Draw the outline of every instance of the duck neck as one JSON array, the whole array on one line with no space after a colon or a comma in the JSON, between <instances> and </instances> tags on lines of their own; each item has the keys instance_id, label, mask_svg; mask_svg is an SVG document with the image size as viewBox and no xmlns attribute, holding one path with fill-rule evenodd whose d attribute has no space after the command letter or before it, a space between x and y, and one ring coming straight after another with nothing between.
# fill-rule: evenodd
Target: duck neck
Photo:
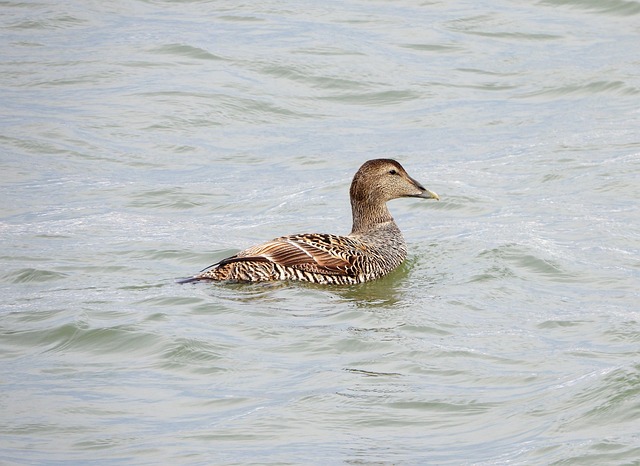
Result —
<instances>
[{"instance_id":1,"label":"duck neck","mask_svg":"<svg viewBox=\"0 0 640 466\"><path fill-rule=\"evenodd\" d=\"M384 202L375 203L365 202L356 202L352 201L352 213L353 223L351 235L358 234L365 234L375 229L382 224L390 222L395 222Z\"/></svg>"}]
</instances>

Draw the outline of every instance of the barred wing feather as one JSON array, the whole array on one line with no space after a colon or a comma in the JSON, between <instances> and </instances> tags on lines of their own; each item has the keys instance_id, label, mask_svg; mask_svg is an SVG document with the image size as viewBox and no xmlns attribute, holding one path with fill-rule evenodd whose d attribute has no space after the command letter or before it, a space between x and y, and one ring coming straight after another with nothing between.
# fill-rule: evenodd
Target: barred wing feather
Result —
<instances>
[{"instance_id":1,"label":"barred wing feather","mask_svg":"<svg viewBox=\"0 0 640 466\"><path fill-rule=\"evenodd\" d=\"M272 262L282 266L294 268L310 272L325 274L338 274L343 275L349 272L358 256L357 252L363 248L357 241L347 237L327 234L300 234L280 237L266 243L249 248L229 258L223 260L213 267L219 267L236 262Z\"/></svg>"}]
</instances>

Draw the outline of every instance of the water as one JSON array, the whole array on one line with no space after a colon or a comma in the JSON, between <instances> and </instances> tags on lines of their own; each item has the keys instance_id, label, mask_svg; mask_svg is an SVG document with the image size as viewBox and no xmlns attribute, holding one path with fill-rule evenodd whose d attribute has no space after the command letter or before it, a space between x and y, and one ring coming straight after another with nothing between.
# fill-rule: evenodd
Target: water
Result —
<instances>
[{"instance_id":1,"label":"water","mask_svg":"<svg viewBox=\"0 0 640 466\"><path fill-rule=\"evenodd\" d=\"M3 2L0 8L1 273L0 278L0 463L6 464L640 464L639 254L640 142L640 62L637 52L640 4L632 1L548 0L527 4L502 0L495 2L207 2L201 1ZM407 240L410 256L401 268L382 280L357 286L329 288L302 284L178 286L175 281L242 248L282 234L309 231L344 233L351 227L347 190L353 173L365 159L394 156L442 201L396 200L389 205Z\"/></svg>"}]
</instances>

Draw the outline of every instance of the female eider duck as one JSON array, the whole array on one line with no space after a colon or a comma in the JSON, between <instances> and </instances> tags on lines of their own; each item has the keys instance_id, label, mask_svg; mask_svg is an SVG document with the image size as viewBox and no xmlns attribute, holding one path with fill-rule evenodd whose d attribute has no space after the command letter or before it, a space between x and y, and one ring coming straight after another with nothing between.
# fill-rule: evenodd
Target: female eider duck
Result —
<instances>
[{"instance_id":1,"label":"female eider duck","mask_svg":"<svg viewBox=\"0 0 640 466\"><path fill-rule=\"evenodd\" d=\"M248 248L205 269L197 275L182 281L187 282L204 280L252 282L280 280L297 280L325 284L356 284L382 277L400 265L406 257L407 252L404 238L386 206L387 201L403 197L413 197L440 200L437 194L423 187L420 183L409 176L405 170L397 161L390 159L377 159L365 162L354 176L350 189L353 223L352 232L346 236L313 233L283 236L262 244Z\"/></svg>"}]
</instances>

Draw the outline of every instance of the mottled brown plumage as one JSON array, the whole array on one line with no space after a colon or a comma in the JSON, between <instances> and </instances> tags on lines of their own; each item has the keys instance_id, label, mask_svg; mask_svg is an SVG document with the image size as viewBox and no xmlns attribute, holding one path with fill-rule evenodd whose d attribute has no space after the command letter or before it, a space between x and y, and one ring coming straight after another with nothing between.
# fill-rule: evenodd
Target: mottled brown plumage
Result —
<instances>
[{"instance_id":1,"label":"mottled brown plumage","mask_svg":"<svg viewBox=\"0 0 640 466\"><path fill-rule=\"evenodd\" d=\"M397 161L389 159L377 159L365 162L355 175L350 188L353 222L352 232L346 236L327 234L299 234L280 237L259 245L248 248L207 268L197 275L183 281L216 280L249 281L298 280L326 284L349 284L360 283L381 277L400 265L406 257L406 246L402 235L386 206L387 201L402 197L414 197L439 200L438 195L426 189L409 175Z\"/></svg>"}]
</instances>

